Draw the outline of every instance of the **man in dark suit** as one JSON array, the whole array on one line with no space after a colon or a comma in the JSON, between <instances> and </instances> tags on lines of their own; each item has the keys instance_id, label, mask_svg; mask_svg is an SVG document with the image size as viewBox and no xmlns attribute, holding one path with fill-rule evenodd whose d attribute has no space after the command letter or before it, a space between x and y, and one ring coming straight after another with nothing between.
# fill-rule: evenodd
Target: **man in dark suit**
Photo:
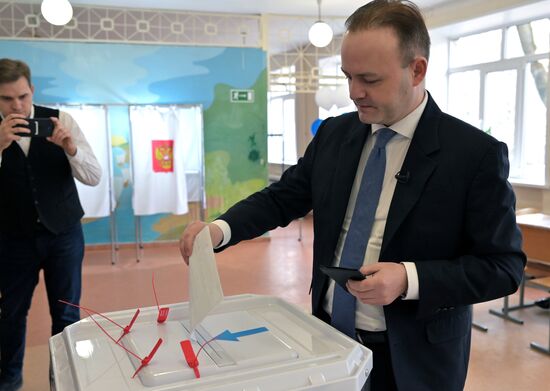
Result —
<instances>
[{"instance_id":1,"label":"man in dark suit","mask_svg":"<svg viewBox=\"0 0 550 391\"><path fill-rule=\"evenodd\" d=\"M362 281L348 281L347 288L356 299L354 337L373 351L373 371L370 377L372 390L463 390L469 359L472 305L513 293L521 281L525 259L521 249L521 236L515 221L515 196L507 180L509 168L506 145L477 129L442 112L425 89L424 84L429 55L430 40L423 18L415 5L406 1L375 0L355 11L346 22L347 31L342 44L342 69L348 80L350 93L358 111L325 120L300 161L284 173L280 181L236 204L209 226L213 242L219 250L283 225L314 210L314 260L311 290L313 314L332 324L334 284L320 270L320 265L338 265L347 261L341 256L359 200L361 181L368 159L383 128L390 128L395 134L386 145L386 162L381 190L370 232L363 239L365 247L360 270L367 278ZM198 221L187 228L180 243L183 258L188 261L195 235L206 225Z\"/></svg>"}]
</instances>

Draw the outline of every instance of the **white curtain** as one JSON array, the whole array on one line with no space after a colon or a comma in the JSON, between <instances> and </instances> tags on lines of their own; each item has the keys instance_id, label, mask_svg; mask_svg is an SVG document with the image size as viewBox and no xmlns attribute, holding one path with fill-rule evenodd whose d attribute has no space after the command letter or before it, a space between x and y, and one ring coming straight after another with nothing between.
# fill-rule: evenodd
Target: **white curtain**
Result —
<instances>
[{"instance_id":1,"label":"white curtain","mask_svg":"<svg viewBox=\"0 0 550 391\"><path fill-rule=\"evenodd\" d=\"M132 202L135 215L147 215L161 213L184 214L188 212L188 194L186 173L202 173L202 114L199 106L129 106L130 115L132 142L133 183L134 187Z\"/></svg>"},{"instance_id":2,"label":"white curtain","mask_svg":"<svg viewBox=\"0 0 550 391\"><path fill-rule=\"evenodd\" d=\"M109 203L110 185L112 179L110 163L110 154L111 150L106 118L107 112L105 106L68 106L60 105L56 108L69 113L76 120L84 134L102 168L102 176L100 182L97 186L88 186L76 181L79 197L85 213L84 217L89 218L97 218L109 216L111 210L114 210L116 203L114 199Z\"/></svg>"}]
</instances>

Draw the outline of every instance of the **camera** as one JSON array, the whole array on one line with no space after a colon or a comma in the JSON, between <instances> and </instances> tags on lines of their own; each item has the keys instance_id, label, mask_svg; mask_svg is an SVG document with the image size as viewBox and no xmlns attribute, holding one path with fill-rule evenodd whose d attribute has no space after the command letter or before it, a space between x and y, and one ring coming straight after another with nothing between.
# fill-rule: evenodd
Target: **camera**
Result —
<instances>
[{"instance_id":1,"label":"camera","mask_svg":"<svg viewBox=\"0 0 550 391\"><path fill-rule=\"evenodd\" d=\"M53 121L49 118L25 118L26 121L28 121L28 125L17 124L16 127L23 127L29 129L31 133L15 133L18 135L24 137L48 137L52 136L54 127Z\"/></svg>"}]
</instances>

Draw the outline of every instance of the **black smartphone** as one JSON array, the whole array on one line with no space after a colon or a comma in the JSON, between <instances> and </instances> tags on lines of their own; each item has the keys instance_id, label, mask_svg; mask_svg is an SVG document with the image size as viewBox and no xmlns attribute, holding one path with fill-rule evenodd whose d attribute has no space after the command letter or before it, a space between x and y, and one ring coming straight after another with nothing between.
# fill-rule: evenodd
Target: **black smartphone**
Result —
<instances>
[{"instance_id":1,"label":"black smartphone","mask_svg":"<svg viewBox=\"0 0 550 391\"><path fill-rule=\"evenodd\" d=\"M363 280L367 277L359 271L360 270L341 267L327 266L321 265L320 270L325 274L331 278L337 283L344 289L347 290L346 285L347 281L351 279L352 280L359 281Z\"/></svg>"},{"instance_id":2,"label":"black smartphone","mask_svg":"<svg viewBox=\"0 0 550 391\"><path fill-rule=\"evenodd\" d=\"M30 129L30 133L15 133L18 135L24 137L48 137L52 136L54 127L53 121L49 118L25 118L29 125L25 125L19 124L15 127L22 127Z\"/></svg>"}]
</instances>

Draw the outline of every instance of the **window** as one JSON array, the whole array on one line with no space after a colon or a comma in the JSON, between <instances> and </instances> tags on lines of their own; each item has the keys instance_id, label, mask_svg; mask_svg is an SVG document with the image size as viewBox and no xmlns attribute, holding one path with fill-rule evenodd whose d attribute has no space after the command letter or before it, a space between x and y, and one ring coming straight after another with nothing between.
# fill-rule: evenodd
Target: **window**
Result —
<instances>
[{"instance_id":1,"label":"window","mask_svg":"<svg viewBox=\"0 0 550 391\"><path fill-rule=\"evenodd\" d=\"M297 160L296 137L295 102L295 94L290 94L282 92L271 92L268 96L268 162L276 164L289 165L296 164Z\"/></svg>"},{"instance_id":2,"label":"window","mask_svg":"<svg viewBox=\"0 0 550 391\"><path fill-rule=\"evenodd\" d=\"M485 76L485 90L482 129L496 138L506 143L509 149L509 154L514 156L515 138L516 96L517 72L514 70L504 70L506 71L488 72Z\"/></svg>"},{"instance_id":3,"label":"window","mask_svg":"<svg viewBox=\"0 0 550 391\"><path fill-rule=\"evenodd\" d=\"M450 59L449 63L451 67L458 67L494 61L498 61L500 57L502 35L499 29L482 33L459 38L450 42Z\"/></svg>"},{"instance_id":4,"label":"window","mask_svg":"<svg viewBox=\"0 0 550 391\"><path fill-rule=\"evenodd\" d=\"M449 91L453 91L449 95L448 104L449 112L474 126L481 127L480 120L480 108L479 104L480 100L480 72L477 70L468 71L453 73L449 75Z\"/></svg>"},{"instance_id":5,"label":"window","mask_svg":"<svg viewBox=\"0 0 550 391\"><path fill-rule=\"evenodd\" d=\"M512 182L533 185L546 185L546 133L548 74L550 50L548 38L550 34L550 19L541 19L521 24L505 26L501 28L449 40L448 101L448 112L453 115L481 129L507 144L509 151L510 165L510 178Z\"/></svg>"}]
</instances>

